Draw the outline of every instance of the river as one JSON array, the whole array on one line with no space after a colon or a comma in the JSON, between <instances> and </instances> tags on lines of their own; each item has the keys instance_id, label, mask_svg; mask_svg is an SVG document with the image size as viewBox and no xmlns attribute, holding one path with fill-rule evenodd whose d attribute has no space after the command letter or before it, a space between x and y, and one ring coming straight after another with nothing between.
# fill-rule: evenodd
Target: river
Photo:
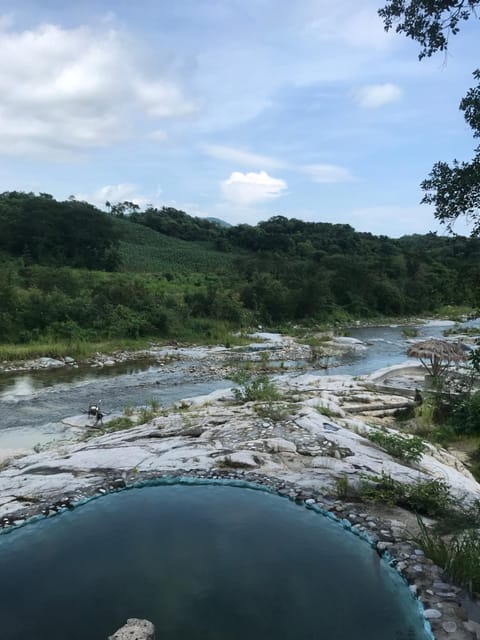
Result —
<instances>
[{"instance_id":1,"label":"river","mask_svg":"<svg viewBox=\"0 0 480 640\"><path fill-rule=\"evenodd\" d=\"M49 443L66 441L80 435L79 430L66 425L61 421L71 416L81 414L91 402L102 400L104 411L111 412L121 411L128 405L141 406L153 401L165 406L183 398L210 393L215 390L232 386L231 382L215 372L205 377L196 371L194 361L183 360L165 365L138 362L100 368L66 368L15 374L6 374L0 377L0 459L15 451L26 450ZM354 327L349 332L350 336L359 339L367 345L367 349L360 352L346 354L335 361L330 361L331 366L328 370L309 367L309 372L321 375L336 374L364 375L381 368L405 361L408 342L402 332L403 326ZM417 339L425 339L429 337L442 337L446 327L454 323L445 322L441 323L427 323L416 326L418 333ZM480 320L465 322L464 326L480 326ZM202 355L200 359L209 360L206 349L200 349ZM286 375L296 375L287 369Z\"/></svg>"}]
</instances>

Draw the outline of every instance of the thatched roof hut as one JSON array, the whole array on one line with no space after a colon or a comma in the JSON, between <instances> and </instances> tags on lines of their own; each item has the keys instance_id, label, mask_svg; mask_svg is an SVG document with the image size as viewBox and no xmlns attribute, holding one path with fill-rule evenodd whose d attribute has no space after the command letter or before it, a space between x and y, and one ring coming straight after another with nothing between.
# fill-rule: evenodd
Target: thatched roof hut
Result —
<instances>
[{"instance_id":1,"label":"thatched roof hut","mask_svg":"<svg viewBox=\"0 0 480 640\"><path fill-rule=\"evenodd\" d=\"M434 377L439 375L449 368L452 363L457 364L467 360L467 356L460 343L454 343L439 339L430 339L413 344L407 351L408 357L415 357L419 359L429 374Z\"/></svg>"}]
</instances>

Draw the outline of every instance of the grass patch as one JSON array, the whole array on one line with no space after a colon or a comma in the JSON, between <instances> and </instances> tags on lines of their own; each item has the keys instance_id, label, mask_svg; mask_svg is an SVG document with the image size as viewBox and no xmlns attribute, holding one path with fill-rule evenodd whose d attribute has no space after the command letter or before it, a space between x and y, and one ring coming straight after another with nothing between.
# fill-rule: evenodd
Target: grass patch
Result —
<instances>
[{"instance_id":1,"label":"grass patch","mask_svg":"<svg viewBox=\"0 0 480 640\"><path fill-rule=\"evenodd\" d=\"M292 405L270 401L266 403L259 404L255 407L255 411L259 417L270 420L274 422L281 422L286 420L295 412L295 405Z\"/></svg>"},{"instance_id":2,"label":"grass patch","mask_svg":"<svg viewBox=\"0 0 480 640\"><path fill-rule=\"evenodd\" d=\"M414 538L415 543L422 549L427 557L431 559L447 573L451 579L467 589L472 594L480 591L480 536L478 530L469 529L460 533L447 541L443 537L427 528L419 517L418 522L421 534Z\"/></svg>"},{"instance_id":3,"label":"grass patch","mask_svg":"<svg viewBox=\"0 0 480 640\"><path fill-rule=\"evenodd\" d=\"M416 436L403 436L399 434L391 434L385 431L379 430L375 430L366 434L369 440L382 448L393 457L408 463L416 463L421 459L422 455L426 449L426 446L421 439Z\"/></svg>"},{"instance_id":4,"label":"grass patch","mask_svg":"<svg viewBox=\"0 0 480 640\"><path fill-rule=\"evenodd\" d=\"M46 341L24 344L4 344L0 345L0 361L19 361L33 359L41 357L60 358L67 356L73 357L77 359L83 358L87 358L94 355L98 352L103 353L112 353L116 351L127 350L140 350L146 348L150 345L150 341L146 338L138 339L124 340L120 339L91 342L85 341Z\"/></svg>"},{"instance_id":5,"label":"grass patch","mask_svg":"<svg viewBox=\"0 0 480 640\"><path fill-rule=\"evenodd\" d=\"M359 499L384 504L390 506L397 505L419 514L431 517L443 517L452 507L452 501L447 483L442 480L419 481L411 484L402 483L394 479L383 471L381 476L373 476L366 478L361 482L357 492Z\"/></svg>"},{"instance_id":6,"label":"grass patch","mask_svg":"<svg viewBox=\"0 0 480 640\"><path fill-rule=\"evenodd\" d=\"M280 400L282 396L274 382L265 375L260 375L252 378L249 372L245 371L237 374L235 381L240 382L240 387L233 389L235 400L239 403L251 402L255 401L264 402L272 402Z\"/></svg>"},{"instance_id":7,"label":"grass patch","mask_svg":"<svg viewBox=\"0 0 480 640\"><path fill-rule=\"evenodd\" d=\"M106 426L106 431L117 431L129 429L135 426L135 424L132 419L127 416L120 416L110 420Z\"/></svg>"},{"instance_id":8,"label":"grass patch","mask_svg":"<svg viewBox=\"0 0 480 640\"><path fill-rule=\"evenodd\" d=\"M404 338L413 338L418 336L419 332L417 328L413 327L403 327L401 331Z\"/></svg>"},{"instance_id":9,"label":"grass patch","mask_svg":"<svg viewBox=\"0 0 480 640\"><path fill-rule=\"evenodd\" d=\"M341 417L341 414L335 411L324 405L318 404L316 405L315 406L315 410L320 414L326 417L332 418L336 418Z\"/></svg>"}]
</instances>

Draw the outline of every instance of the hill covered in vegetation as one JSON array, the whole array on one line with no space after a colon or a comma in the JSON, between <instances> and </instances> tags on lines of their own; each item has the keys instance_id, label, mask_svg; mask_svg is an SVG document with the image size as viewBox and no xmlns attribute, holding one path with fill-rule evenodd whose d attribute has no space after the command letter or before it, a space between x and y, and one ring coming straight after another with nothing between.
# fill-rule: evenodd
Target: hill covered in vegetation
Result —
<instances>
[{"instance_id":1,"label":"hill covered in vegetation","mask_svg":"<svg viewBox=\"0 0 480 640\"><path fill-rule=\"evenodd\" d=\"M277 216L253 226L241 225L229 227L170 208L140 210L130 202L112 206L107 214L87 203L71 199L60 203L47 194L8 192L0 195L0 343L26 343L42 340L86 340L148 337L165 338L214 338L220 331L258 323L276 325L287 322L318 322L433 312L443 304L478 306L480 302L480 239L459 237L440 237L434 234L407 236L397 239L357 232L348 225L309 222Z\"/></svg>"}]
</instances>

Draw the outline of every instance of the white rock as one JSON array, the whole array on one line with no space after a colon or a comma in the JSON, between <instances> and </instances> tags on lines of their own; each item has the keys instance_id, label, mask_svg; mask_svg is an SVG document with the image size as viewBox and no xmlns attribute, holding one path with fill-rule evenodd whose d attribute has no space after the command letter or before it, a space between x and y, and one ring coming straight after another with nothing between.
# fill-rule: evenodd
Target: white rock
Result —
<instances>
[{"instance_id":1,"label":"white rock","mask_svg":"<svg viewBox=\"0 0 480 640\"><path fill-rule=\"evenodd\" d=\"M292 453L296 453L297 450L296 445L292 442L282 438L270 438L265 440L265 444L268 450L273 453L288 452Z\"/></svg>"},{"instance_id":2,"label":"white rock","mask_svg":"<svg viewBox=\"0 0 480 640\"><path fill-rule=\"evenodd\" d=\"M424 617L427 619L437 619L442 617L442 613L436 609L426 609L424 612Z\"/></svg>"}]
</instances>

